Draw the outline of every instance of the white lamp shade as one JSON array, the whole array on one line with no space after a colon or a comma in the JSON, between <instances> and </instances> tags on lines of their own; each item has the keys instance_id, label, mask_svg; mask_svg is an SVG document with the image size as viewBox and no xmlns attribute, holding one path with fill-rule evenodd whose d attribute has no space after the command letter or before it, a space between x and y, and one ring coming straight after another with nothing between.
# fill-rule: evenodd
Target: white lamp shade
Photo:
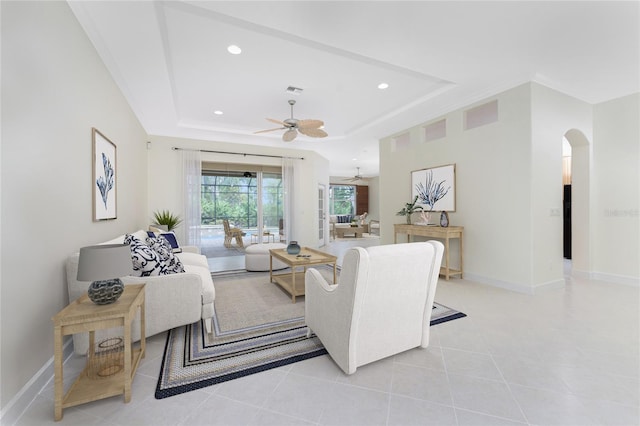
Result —
<instances>
[{"instance_id":1,"label":"white lamp shade","mask_svg":"<svg viewBox=\"0 0 640 426\"><path fill-rule=\"evenodd\" d=\"M126 244L108 244L106 245L100 245L84 247L80 249L77 277L77 281L94 281L118 278L129 275L133 272L133 268L130 247Z\"/></svg>"}]
</instances>

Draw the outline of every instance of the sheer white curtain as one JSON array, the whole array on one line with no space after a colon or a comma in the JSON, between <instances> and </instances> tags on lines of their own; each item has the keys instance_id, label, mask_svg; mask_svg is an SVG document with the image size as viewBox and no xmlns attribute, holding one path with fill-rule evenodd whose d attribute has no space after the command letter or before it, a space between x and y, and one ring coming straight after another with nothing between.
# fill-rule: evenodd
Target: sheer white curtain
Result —
<instances>
[{"instance_id":1,"label":"sheer white curtain","mask_svg":"<svg viewBox=\"0 0 640 426\"><path fill-rule=\"evenodd\" d=\"M183 223L185 231L185 245L189 245L200 246L201 242L201 173L202 168L200 151L182 150L182 158L184 205L184 219Z\"/></svg>"},{"instance_id":2,"label":"sheer white curtain","mask_svg":"<svg viewBox=\"0 0 640 426\"><path fill-rule=\"evenodd\" d=\"M300 160L286 157L282 159L282 170L284 194L284 234L287 242L297 239L293 232L295 228L295 202L294 189L296 176L300 166Z\"/></svg>"}]
</instances>

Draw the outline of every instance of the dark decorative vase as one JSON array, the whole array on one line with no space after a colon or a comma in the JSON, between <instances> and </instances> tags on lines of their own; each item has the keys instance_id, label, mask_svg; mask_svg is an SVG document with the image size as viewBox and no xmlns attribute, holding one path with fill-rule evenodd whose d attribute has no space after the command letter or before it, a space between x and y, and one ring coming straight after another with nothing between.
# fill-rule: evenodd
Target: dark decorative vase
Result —
<instances>
[{"instance_id":1,"label":"dark decorative vase","mask_svg":"<svg viewBox=\"0 0 640 426\"><path fill-rule=\"evenodd\" d=\"M441 213L440 220L440 226L443 227L448 227L449 225L449 217L447 212L446 211L442 211Z\"/></svg>"},{"instance_id":2,"label":"dark decorative vase","mask_svg":"<svg viewBox=\"0 0 640 426\"><path fill-rule=\"evenodd\" d=\"M301 248L298 244L297 241L291 241L287 247L287 253L292 255L299 254L301 250Z\"/></svg>"},{"instance_id":3,"label":"dark decorative vase","mask_svg":"<svg viewBox=\"0 0 640 426\"><path fill-rule=\"evenodd\" d=\"M88 289L88 296L95 304L104 305L113 303L120 297L124 290L124 283L118 278L113 279L95 281L91 283Z\"/></svg>"}]
</instances>

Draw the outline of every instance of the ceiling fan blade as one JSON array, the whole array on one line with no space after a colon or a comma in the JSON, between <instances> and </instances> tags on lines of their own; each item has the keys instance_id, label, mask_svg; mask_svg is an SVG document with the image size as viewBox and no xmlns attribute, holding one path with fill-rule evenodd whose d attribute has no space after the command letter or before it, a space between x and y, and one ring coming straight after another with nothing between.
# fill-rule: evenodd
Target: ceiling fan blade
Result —
<instances>
[{"instance_id":1,"label":"ceiling fan blade","mask_svg":"<svg viewBox=\"0 0 640 426\"><path fill-rule=\"evenodd\" d=\"M321 120L309 119L298 120L298 127L301 128L312 128L317 129L323 126L324 124L325 123Z\"/></svg>"},{"instance_id":2,"label":"ceiling fan blade","mask_svg":"<svg viewBox=\"0 0 640 426\"><path fill-rule=\"evenodd\" d=\"M263 130L254 132L254 134L256 134L268 132L279 130L286 129L286 127L279 127L281 128L276 128Z\"/></svg>"},{"instance_id":3,"label":"ceiling fan blade","mask_svg":"<svg viewBox=\"0 0 640 426\"><path fill-rule=\"evenodd\" d=\"M266 120L286 127L286 124L282 121L270 118L266 118Z\"/></svg>"},{"instance_id":4,"label":"ceiling fan blade","mask_svg":"<svg viewBox=\"0 0 640 426\"><path fill-rule=\"evenodd\" d=\"M283 141L288 142L289 142L295 139L297 135L297 131L295 129L291 128L285 132L282 137Z\"/></svg>"},{"instance_id":5,"label":"ceiling fan blade","mask_svg":"<svg viewBox=\"0 0 640 426\"><path fill-rule=\"evenodd\" d=\"M325 131L321 129L307 128L299 128L298 130L303 134L307 136L318 138L323 138L328 136L328 135Z\"/></svg>"}]
</instances>

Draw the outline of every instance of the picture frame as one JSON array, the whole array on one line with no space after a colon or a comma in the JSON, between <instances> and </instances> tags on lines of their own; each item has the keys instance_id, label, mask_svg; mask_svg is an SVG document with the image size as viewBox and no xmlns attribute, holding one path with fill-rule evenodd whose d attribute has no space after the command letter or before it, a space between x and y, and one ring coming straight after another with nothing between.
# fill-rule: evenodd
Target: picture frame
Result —
<instances>
[{"instance_id":1,"label":"picture frame","mask_svg":"<svg viewBox=\"0 0 640 426\"><path fill-rule=\"evenodd\" d=\"M103 134L95 128L92 128L92 176L93 198L93 221L113 220L117 218L117 146Z\"/></svg>"},{"instance_id":2,"label":"picture frame","mask_svg":"<svg viewBox=\"0 0 640 426\"><path fill-rule=\"evenodd\" d=\"M412 171L411 174L411 199L418 197L416 205L422 207L426 211L438 211L455 212L456 206L455 199L455 163L446 165Z\"/></svg>"}]
</instances>

